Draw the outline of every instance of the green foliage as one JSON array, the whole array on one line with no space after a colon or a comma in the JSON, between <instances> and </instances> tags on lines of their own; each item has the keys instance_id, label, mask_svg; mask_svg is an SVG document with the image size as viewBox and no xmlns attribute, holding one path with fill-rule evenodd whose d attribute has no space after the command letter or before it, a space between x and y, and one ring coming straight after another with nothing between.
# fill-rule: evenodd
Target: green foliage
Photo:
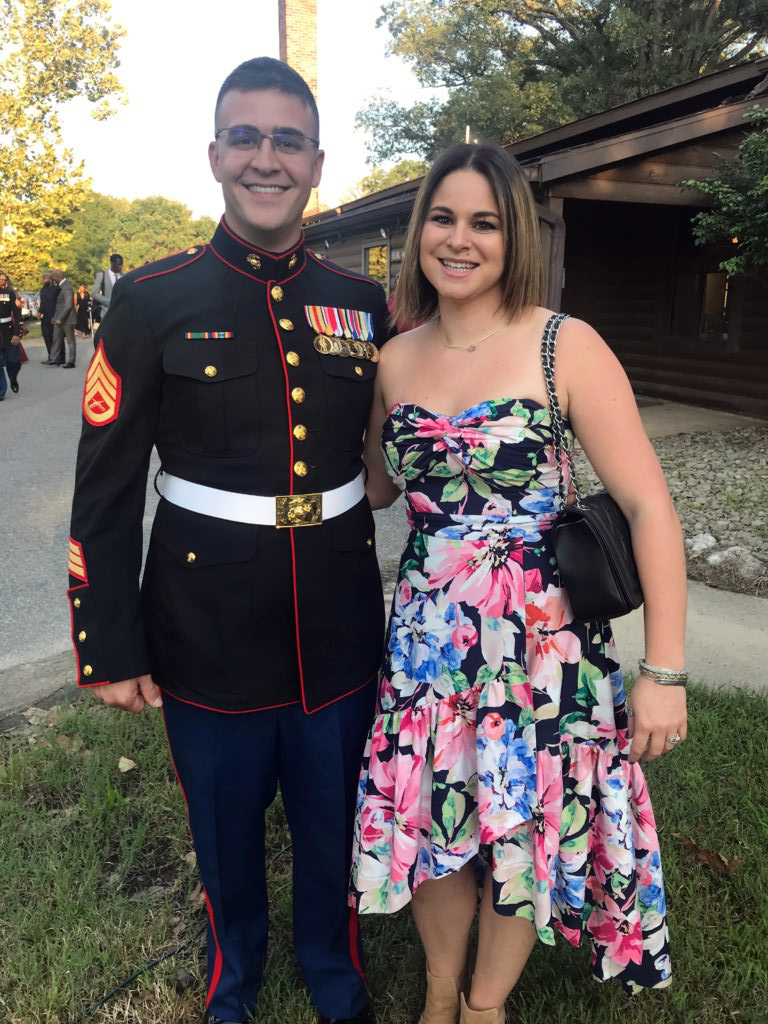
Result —
<instances>
[{"instance_id":1,"label":"green foliage","mask_svg":"<svg viewBox=\"0 0 768 1024\"><path fill-rule=\"evenodd\" d=\"M426 173L427 167L425 161L406 159L388 168L376 167L349 190L343 201L348 202L355 200L398 184L410 181L421 176Z\"/></svg>"},{"instance_id":2,"label":"green foliage","mask_svg":"<svg viewBox=\"0 0 768 1024\"><path fill-rule=\"evenodd\" d=\"M63 143L58 115L60 106L82 96L94 105L93 117L103 119L113 112L109 101L122 93L115 71L118 67L117 44L123 32L110 24L110 0L0 0L0 23L2 30L0 57L0 233L2 264L18 285L35 285L39 269L50 262L51 251L69 238L74 214L90 194L82 163Z\"/></svg>"},{"instance_id":3,"label":"green foliage","mask_svg":"<svg viewBox=\"0 0 768 1024\"><path fill-rule=\"evenodd\" d=\"M183 204L159 196L149 197L131 202L95 193L85 204L75 219L71 239L56 250L53 257L55 265L66 269L71 279L90 288L96 271L108 265L108 256L112 252L123 254L125 269L132 269L192 245L208 241L215 228L215 222L206 216L195 220Z\"/></svg>"},{"instance_id":4,"label":"green foliage","mask_svg":"<svg viewBox=\"0 0 768 1024\"><path fill-rule=\"evenodd\" d=\"M369 101L358 114L357 124L371 133L370 151L373 161L414 154L429 159L450 143L464 139L467 124L472 136L511 142L765 52L768 35L768 4L763 0L667 0L387 0L378 21L391 32L390 52L409 62L419 82L426 88L447 90L445 100L424 101L407 108L383 96Z\"/></svg>"},{"instance_id":5,"label":"green foliage","mask_svg":"<svg viewBox=\"0 0 768 1024\"><path fill-rule=\"evenodd\" d=\"M768 108L756 106L745 114L745 119L754 129L740 145L737 157L731 162L721 164L717 176L705 181L688 180L681 182L682 186L708 195L712 201L712 208L696 215L693 221L693 232L697 244L722 243L737 239L734 254L718 265L731 276L737 274L753 274L768 283Z\"/></svg>"}]
</instances>

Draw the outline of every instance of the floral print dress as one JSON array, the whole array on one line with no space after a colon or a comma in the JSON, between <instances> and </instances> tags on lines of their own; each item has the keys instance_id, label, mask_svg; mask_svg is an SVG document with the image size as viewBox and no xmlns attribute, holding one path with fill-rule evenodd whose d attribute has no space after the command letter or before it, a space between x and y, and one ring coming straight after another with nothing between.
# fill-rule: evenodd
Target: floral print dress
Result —
<instances>
[{"instance_id":1,"label":"floral print dress","mask_svg":"<svg viewBox=\"0 0 768 1024\"><path fill-rule=\"evenodd\" d=\"M575 946L586 932L591 944L593 973L600 980L618 977L629 991L669 984L670 972L664 890L654 817L640 765L629 763L625 693L608 622L576 623L560 581L548 532L554 518L558 492L549 411L536 402L502 397L448 416L409 403L392 408L384 426L383 448L390 475L404 490L411 531L403 554L390 617L375 720L368 739L358 791L350 902L362 913L395 911L405 906L420 883L458 870L479 854L490 867L496 911L532 920L540 941L552 945L557 931Z\"/></svg>"}]
</instances>

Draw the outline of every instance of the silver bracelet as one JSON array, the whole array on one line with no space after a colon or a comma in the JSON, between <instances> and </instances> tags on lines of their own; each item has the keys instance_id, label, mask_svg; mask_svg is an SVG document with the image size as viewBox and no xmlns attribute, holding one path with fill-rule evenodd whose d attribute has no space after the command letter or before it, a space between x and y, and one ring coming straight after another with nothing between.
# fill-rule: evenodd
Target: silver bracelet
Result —
<instances>
[{"instance_id":1,"label":"silver bracelet","mask_svg":"<svg viewBox=\"0 0 768 1024\"><path fill-rule=\"evenodd\" d=\"M661 685L677 685L685 687L689 679L689 675L687 671L680 669L673 669L648 665L643 659L639 659L638 664L640 673L651 678L657 683Z\"/></svg>"}]
</instances>

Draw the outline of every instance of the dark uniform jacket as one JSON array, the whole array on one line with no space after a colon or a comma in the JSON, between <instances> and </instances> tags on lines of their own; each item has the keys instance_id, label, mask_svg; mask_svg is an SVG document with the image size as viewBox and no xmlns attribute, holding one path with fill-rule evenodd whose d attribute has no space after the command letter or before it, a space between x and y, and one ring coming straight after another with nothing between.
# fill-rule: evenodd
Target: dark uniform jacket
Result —
<instances>
[{"instance_id":1,"label":"dark uniform jacket","mask_svg":"<svg viewBox=\"0 0 768 1024\"><path fill-rule=\"evenodd\" d=\"M372 325L375 346L387 339L385 296L379 285L324 261L300 244L279 256L258 250L233 234L222 220L210 244L192 249L132 272L118 281L86 380L70 542L70 603L80 686L94 686L151 672L157 684L183 700L225 711L261 709L300 701L311 712L363 686L376 673L383 639L383 603L375 550L373 517L367 500L321 524L291 528L245 524L195 513L161 499L155 518L141 590L139 586L146 479L152 445L156 445L165 472L198 484L239 493L275 496L328 491L355 479L362 467L362 442L372 397L377 355L369 344L366 356L332 354L326 337L318 338L317 307L325 307L327 320Z\"/></svg>"},{"instance_id":2,"label":"dark uniform jacket","mask_svg":"<svg viewBox=\"0 0 768 1024\"><path fill-rule=\"evenodd\" d=\"M22 320L20 312L16 302L16 291L7 286L0 289L0 349L10 349L12 337L19 335Z\"/></svg>"}]
</instances>

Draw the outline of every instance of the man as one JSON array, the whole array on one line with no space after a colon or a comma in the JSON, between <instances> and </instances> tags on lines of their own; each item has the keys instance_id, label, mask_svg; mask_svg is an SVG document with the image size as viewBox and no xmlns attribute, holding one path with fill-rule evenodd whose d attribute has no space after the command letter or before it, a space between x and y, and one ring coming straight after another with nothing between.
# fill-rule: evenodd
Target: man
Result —
<instances>
[{"instance_id":1,"label":"man","mask_svg":"<svg viewBox=\"0 0 768 1024\"><path fill-rule=\"evenodd\" d=\"M92 317L93 331L95 332L104 318L109 307L115 283L123 276L123 259L122 255L114 253L110 255L110 269L97 271L91 293L92 303Z\"/></svg>"},{"instance_id":2,"label":"man","mask_svg":"<svg viewBox=\"0 0 768 1024\"><path fill-rule=\"evenodd\" d=\"M60 365L64 368L74 368L76 359L76 341L74 331L76 316L74 304L74 289L62 270L53 270L53 279L59 288L52 322L54 326L53 339L49 362L43 365Z\"/></svg>"},{"instance_id":3,"label":"man","mask_svg":"<svg viewBox=\"0 0 768 1024\"><path fill-rule=\"evenodd\" d=\"M19 390L18 377L21 365L21 312L17 303L16 291L10 286L9 279L5 273L0 272L0 401L4 401L7 391L6 368L11 389L16 394Z\"/></svg>"},{"instance_id":4,"label":"man","mask_svg":"<svg viewBox=\"0 0 768 1024\"><path fill-rule=\"evenodd\" d=\"M53 279L51 271L47 270L42 273L42 284L39 294L39 314L42 335L47 349L47 357L43 364L50 364L54 329L53 321L58 293L58 289Z\"/></svg>"},{"instance_id":5,"label":"man","mask_svg":"<svg viewBox=\"0 0 768 1024\"><path fill-rule=\"evenodd\" d=\"M171 751L186 801L209 914L207 1022L242 1022L258 1000L267 943L264 816L279 786L293 841L295 950L321 1021L372 1022L362 976L356 918L346 905L348 864L359 761L372 715L383 634L383 602L375 552L373 519L362 485L362 440L372 396L379 344L387 337L385 297L379 285L322 261L304 247L300 218L323 165L315 100L302 78L279 61L261 57L237 67L220 88L209 160L224 197L225 214L211 242L131 272L118 282L86 381L70 546L70 596L79 679L108 704L132 711L163 704ZM146 476L153 444L163 463L162 490L139 596Z\"/></svg>"}]
</instances>

